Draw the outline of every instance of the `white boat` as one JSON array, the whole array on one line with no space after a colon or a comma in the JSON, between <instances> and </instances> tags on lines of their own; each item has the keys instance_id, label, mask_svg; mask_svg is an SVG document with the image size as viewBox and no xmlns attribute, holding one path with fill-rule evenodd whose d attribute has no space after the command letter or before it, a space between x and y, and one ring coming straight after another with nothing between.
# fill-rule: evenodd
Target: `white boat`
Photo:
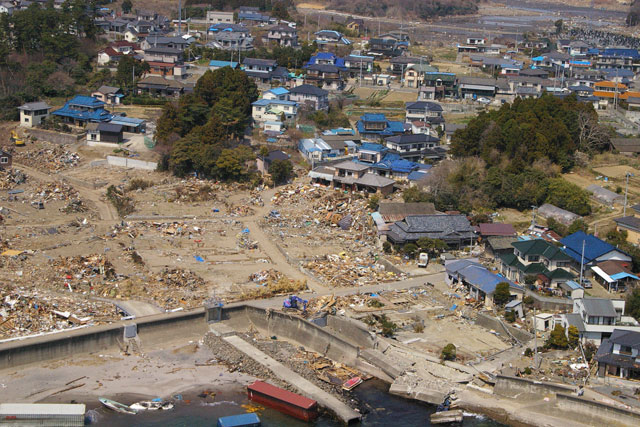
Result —
<instances>
[{"instance_id":1,"label":"white boat","mask_svg":"<svg viewBox=\"0 0 640 427\"><path fill-rule=\"evenodd\" d=\"M147 410L151 411L156 410L169 410L174 408L174 404L171 402L165 401L167 402L159 401L141 401L130 405L130 408L137 411L142 411Z\"/></svg>"},{"instance_id":2,"label":"white boat","mask_svg":"<svg viewBox=\"0 0 640 427\"><path fill-rule=\"evenodd\" d=\"M137 414L137 410L133 409L128 406L118 402L105 398L99 397L99 401L106 407L117 412L134 415Z\"/></svg>"}]
</instances>

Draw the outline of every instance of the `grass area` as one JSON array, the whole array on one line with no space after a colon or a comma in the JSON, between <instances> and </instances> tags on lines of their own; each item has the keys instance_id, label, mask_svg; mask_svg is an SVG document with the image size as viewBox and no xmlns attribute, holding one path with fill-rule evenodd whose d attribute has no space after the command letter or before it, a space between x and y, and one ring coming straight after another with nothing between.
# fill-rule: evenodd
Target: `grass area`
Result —
<instances>
[{"instance_id":1,"label":"grass area","mask_svg":"<svg viewBox=\"0 0 640 427\"><path fill-rule=\"evenodd\" d=\"M437 61L455 61L457 57L457 52L456 48L452 47L443 47L439 48L430 49L429 53L432 57L434 62Z\"/></svg>"}]
</instances>

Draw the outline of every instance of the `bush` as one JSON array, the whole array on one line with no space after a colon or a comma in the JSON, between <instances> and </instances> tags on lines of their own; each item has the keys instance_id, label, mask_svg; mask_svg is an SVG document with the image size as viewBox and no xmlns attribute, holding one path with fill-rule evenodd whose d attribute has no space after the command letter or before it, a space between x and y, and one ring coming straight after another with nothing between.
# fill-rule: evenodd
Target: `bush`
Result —
<instances>
[{"instance_id":1,"label":"bush","mask_svg":"<svg viewBox=\"0 0 640 427\"><path fill-rule=\"evenodd\" d=\"M386 241L384 241L382 247L383 247L383 251L388 254L391 253L392 249L392 246L390 242Z\"/></svg>"},{"instance_id":2,"label":"bush","mask_svg":"<svg viewBox=\"0 0 640 427\"><path fill-rule=\"evenodd\" d=\"M508 282L502 282L497 284L494 293L493 299L495 303L500 306L504 305L509 301L510 297L510 288Z\"/></svg>"},{"instance_id":3,"label":"bush","mask_svg":"<svg viewBox=\"0 0 640 427\"><path fill-rule=\"evenodd\" d=\"M510 323L512 323L516 321L516 315L514 311L510 311L505 313L505 320L509 322Z\"/></svg>"},{"instance_id":4,"label":"bush","mask_svg":"<svg viewBox=\"0 0 640 427\"><path fill-rule=\"evenodd\" d=\"M371 196L370 196L368 204L369 209L373 211L377 211L379 207L380 197L377 195L373 195Z\"/></svg>"},{"instance_id":5,"label":"bush","mask_svg":"<svg viewBox=\"0 0 640 427\"><path fill-rule=\"evenodd\" d=\"M141 190L145 190L145 189L153 186L153 182L139 178L133 178L129 183L128 188L127 186L127 191L134 191L139 189Z\"/></svg>"},{"instance_id":6,"label":"bush","mask_svg":"<svg viewBox=\"0 0 640 427\"><path fill-rule=\"evenodd\" d=\"M376 308L381 308L385 306L385 304L380 301L376 299L372 299L367 302L367 306L369 307Z\"/></svg>"},{"instance_id":7,"label":"bush","mask_svg":"<svg viewBox=\"0 0 640 427\"><path fill-rule=\"evenodd\" d=\"M532 371L530 367L526 367L523 372L526 375L531 375L532 373Z\"/></svg>"},{"instance_id":8,"label":"bush","mask_svg":"<svg viewBox=\"0 0 640 427\"><path fill-rule=\"evenodd\" d=\"M523 303L528 306L532 306L533 305L535 301L533 297L531 296L525 296L523 299Z\"/></svg>"},{"instance_id":9,"label":"bush","mask_svg":"<svg viewBox=\"0 0 640 427\"><path fill-rule=\"evenodd\" d=\"M532 349L531 348L527 348L524 353L524 356L527 357L532 357L534 353Z\"/></svg>"},{"instance_id":10,"label":"bush","mask_svg":"<svg viewBox=\"0 0 640 427\"><path fill-rule=\"evenodd\" d=\"M403 246L403 253L412 258L414 257L418 249L417 245L413 243L408 243Z\"/></svg>"},{"instance_id":11,"label":"bush","mask_svg":"<svg viewBox=\"0 0 640 427\"><path fill-rule=\"evenodd\" d=\"M457 350L454 344L450 343L449 342L442 350L441 355L441 359L444 360L455 360L456 356Z\"/></svg>"},{"instance_id":12,"label":"bush","mask_svg":"<svg viewBox=\"0 0 640 427\"><path fill-rule=\"evenodd\" d=\"M413 325L413 329L415 333L420 333L424 332L424 324L421 322L423 321L415 321Z\"/></svg>"},{"instance_id":13,"label":"bush","mask_svg":"<svg viewBox=\"0 0 640 427\"><path fill-rule=\"evenodd\" d=\"M558 324L551 333L548 339L545 343L545 347L549 348L558 349L567 349L569 345L567 337L565 333L565 328Z\"/></svg>"},{"instance_id":14,"label":"bush","mask_svg":"<svg viewBox=\"0 0 640 427\"><path fill-rule=\"evenodd\" d=\"M568 334L568 344L570 348L575 348L578 346L579 342L579 331L576 326L570 325L567 332Z\"/></svg>"},{"instance_id":15,"label":"bush","mask_svg":"<svg viewBox=\"0 0 640 427\"><path fill-rule=\"evenodd\" d=\"M387 315L383 315L379 317L379 322L382 328L382 334L387 337L392 337L398 327L395 323L389 320L386 316Z\"/></svg>"}]
</instances>

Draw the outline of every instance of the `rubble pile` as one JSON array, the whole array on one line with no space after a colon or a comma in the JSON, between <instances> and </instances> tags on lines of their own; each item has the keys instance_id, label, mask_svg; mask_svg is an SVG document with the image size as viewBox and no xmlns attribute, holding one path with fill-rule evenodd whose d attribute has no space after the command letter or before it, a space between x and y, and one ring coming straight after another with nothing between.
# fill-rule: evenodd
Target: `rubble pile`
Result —
<instances>
[{"instance_id":1,"label":"rubble pile","mask_svg":"<svg viewBox=\"0 0 640 427\"><path fill-rule=\"evenodd\" d=\"M17 150L14 154L14 161L41 170L58 171L74 167L78 165L80 161L80 157L77 153L66 150L61 146L46 142L42 142L40 148L28 148Z\"/></svg>"},{"instance_id":2,"label":"rubble pile","mask_svg":"<svg viewBox=\"0 0 640 427\"><path fill-rule=\"evenodd\" d=\"M230 205L228 208L228 215L231 216L242 216L240 217L249 216L255 214L255 210L252 208L246 205Z\"/></svg>"},{"instance_id":3,"label":"rubble pile","mask_svg":"<svg viewBox=\"0 0 640 427\"><path fill-rule=\"evenodd\" d=\"M294 293L298 293L307 289L307 281L290 279L279 272L274 270L265 270L260 272L255 273L250 276L250 280L257 283L257 288L252 290L243 292L241 296L241 300L250 299L268 298L278 295L282 295Z\"/></svg>"},{"instance_id":4,"label":"rubble pile","mask_svg":"<svg viewBox=\"0 0 640 427\"><path fill-rule=\"evenodd\" d=\"M33 190L30 197L32 199L37 199L44 202L57 200L66 201L79 200L79 193L70 185L64 182L57 182L55 183L44 183Z\"/></svg>"},{"instance_id":5,"label":"rubble pile","mask_svg":"<svg viewBox=\"0 0 640 427\"><path fill-rule=\"evenodd\" d=\"M176 196L174 201L185 202L200 202L217 200L216 194L220 189L218 185L212 185L204 181L194 181L186 181L184 184L176 187L175 190Z\"/></svg>"},{"instance_id":6,"label":"rubble pile","mask_svg":"<svg viewBox=\"0 0 640 427\"><path fill-rule=\"evenodd\" d=\"M62 212L67 213L80 213L88 211L87 207L81 199L73 199L69 201L69 202L66 206L60 209Z\"/></svg>"},{"instance_id":7,"label":"rubble pile","mask_svg":"<svg viewBox=\"0 0 640 427\"><path fill-rule=\"evenodd\" d=\"M104 324L118 319L116 311L112 304L99 301L79 300L70 297L60 296L52 296L41 294L37 291L9 286L5 286L0 291L0 339L21 336L66 329L71 327L90 324Z\"/></svg>"},{"instance_id":8,"label":"rubble pile","mask_svg":"<svg viewBox=\"0 0 640 427\"><path fill-rule=\"evenodd\" d=\"M157 280L162 283L164 283L169 289L181 288L185 288L189 290L194 291L205 289L206 285L206 281L196 274L190 271L182 269L175 268L173 269L166 269L161 272Z\"/></svg>"},{"instance_id":9,"label":"rubble pile","mask_svg":"<svg viewBox=\"0 0 640 427\"><path fill-rule=\"evenodd\" d=\"M7 169L9 170L0 169L0 190L9 190L13 189L17 185L24 183L27 179L27 175L19 170L15 169Z\"/></svg>"},{"instance_id":10,"label":"rubble pile","mask_svg":"<svg viewBox=\"0 0 640 427\"><path fill-rule=\"evenodd\" d=\"M264 270L253 273L249 275L249 280L257 283L262 284L266 283L270 281L276 281L283 277L282 273L278 271L273 269Z\"/></svg>"},{"instance_id":11,"label":"rubble pile","mask_svg":"<svg viewBox=\"0 0 640 427\"><path fill-rule=\"evenodd\" d=\"M236 235L238 249L249 249L249 250L258 248L258 241L251 240L249 229L243 229L242 232Z\"/></svg>"},{"instance_id":12,"label":"rubble pile","mask_svg":"<svg viewBox=\"0 0 640 427\"><path fill-rule=\"evenodd\" d=\"M375 259L366 260L359 257L351 257L343 253L339 254L332 254L324 256L303 264L304 267L317 277L322 278L324 282L331 286L338 287L372 285L382 282L387 282L401 280L405 278L405 274L399 275L389 271L386 271L384 266L376 263Z\"/></svg>"}]
</instances>

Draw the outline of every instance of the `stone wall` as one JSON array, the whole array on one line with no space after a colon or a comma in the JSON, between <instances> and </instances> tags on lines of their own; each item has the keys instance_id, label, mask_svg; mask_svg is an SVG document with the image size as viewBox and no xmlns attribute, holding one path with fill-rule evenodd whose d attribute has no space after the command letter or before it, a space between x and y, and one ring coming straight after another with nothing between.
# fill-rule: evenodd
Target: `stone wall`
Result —
<instances>
[{"instance_id":1,"label":"stone wall","mask_svg":"<svg viewBox=\"0 0 640 427\"><path fill-rule=\"evenodd\" d=\"M511 398L523 398L527 395L535 396L538 398L559 393L572 393L576 391L576 388L560 384L551 383L547 382L535 381L523 378L503 375L496 376L496 383L494 389L494 394Z\"/></svg>"},{"instance_id":2,"label":"stone wall","mask_svg":"<svg viewBox=\"0 0 640 427\"><path fill-rule=\"evenodd\" d=\"M640 425L640 413L583 398L562 393L556 394L556 406L561 410L570 412L567 418L573 418L584 424L608 426L620 425L621 426L636 426Z\"/></svg>"},{"instance_id":3,"label":"stone wall","mask_svg":"<svg viewBox=\"0 0 640 427\"><path fill-rule=\"evenodd\" d=\"M29 135L34 137L41 141L45 141L57 144L73 144L85 138L85 133L77 134L71 134L58 132L50 130L41 129L35 128L30 128L25 130Z\"/></svg>"}]
</instances>

